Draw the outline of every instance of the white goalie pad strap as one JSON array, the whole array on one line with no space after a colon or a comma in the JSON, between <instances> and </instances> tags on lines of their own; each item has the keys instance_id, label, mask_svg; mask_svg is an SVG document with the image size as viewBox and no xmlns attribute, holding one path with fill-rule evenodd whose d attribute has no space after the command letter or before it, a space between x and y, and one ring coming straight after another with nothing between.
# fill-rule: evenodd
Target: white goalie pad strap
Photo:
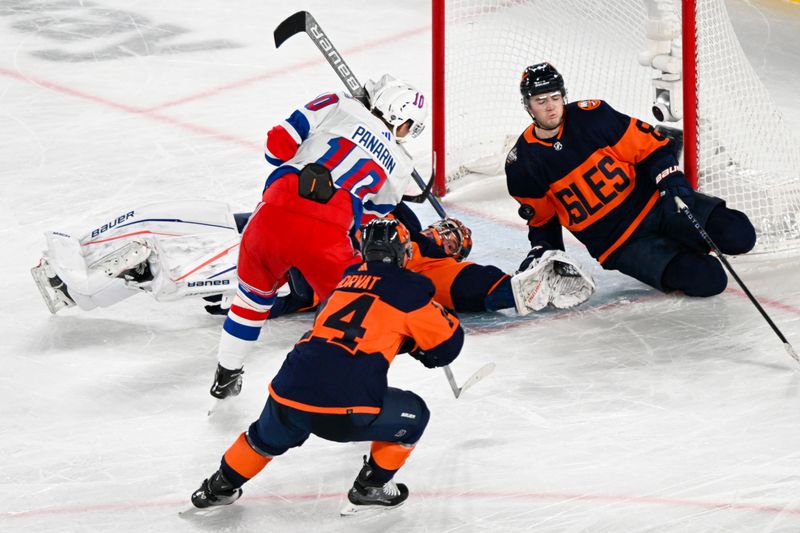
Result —
<instances>
[{"instance_id":1,"label":"white goalie pad strap","mask_svg":"<svg viewBox=\"0 0 800 533\"><path fill-rule=\"evenodd\" d=\"M522 316L542 309L549 304L551 287L547 280L552 276L553 263L539 259L535 261L525 270L513 276L510 281L517 312Z\"/></svg>"},{"instance_id":2,"label":"white goalie pad strap","mask_svg":"<svg viewBox=\"0 0 800 533\"><path fill-rule=\"evenodd\" d=\"M151 253L151 248L146 242L138 240L133 240L116 250L97 260L89 266L89 271L99 271L110 278L116 277L123 272L130 269L147 260Z\"/></svg>"},{"instance_id":3,"label":"white goalie pad strap","mask_svg":"<svg viewBox=\"0 0 800 533\"><path fill-rule=\"evenodd\" d=\"M154 278L151 285L152 295L159 301L171 301L186 297L200 297L216 294L234 295L237 287L237 279L236 270L240 239L235 230L167 238L155 237L150 240L154 250L152 259Z\"/></svg>"},{"instance_id":4,"label":"white goalie pad strap","mask_svg":"<svg viewBox=\"0 0 800 533\"><path fill-rule=\"evenodd\" d=\"M552 263L553 267L550 273L548 281L550 288L549 303L554 307L562 309L570 308L581 304L590 298L596 287L592 277L583 269L579 263L562 251L558 250L550 250L541 257Z\"/></svg>"}]
</instances>

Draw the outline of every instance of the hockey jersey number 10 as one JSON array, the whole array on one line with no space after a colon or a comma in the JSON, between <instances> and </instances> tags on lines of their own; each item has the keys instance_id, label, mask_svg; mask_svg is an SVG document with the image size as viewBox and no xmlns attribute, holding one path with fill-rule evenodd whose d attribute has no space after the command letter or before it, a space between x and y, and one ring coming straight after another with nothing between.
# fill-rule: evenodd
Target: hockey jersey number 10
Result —
<instances>
[{"instance_id":1,"label":"hockey jersey number 10","mask_svg":"<svg viewBox=\"0 0 800 533\"><path fill-rule=\"evenodd\" d=\"M308 164L322 165L329 170L335 187L347 190L354 198L354 216L357 227L362 214L383 216L389 213L401 199L409 183L414 163L382 121L352 97L341 93L323 94L295 111L284 121L269 131L265 146L265 156L268 162L278 167L268 178L265 188L288 173L298 173Z\"/></svg>"}]
</instances>

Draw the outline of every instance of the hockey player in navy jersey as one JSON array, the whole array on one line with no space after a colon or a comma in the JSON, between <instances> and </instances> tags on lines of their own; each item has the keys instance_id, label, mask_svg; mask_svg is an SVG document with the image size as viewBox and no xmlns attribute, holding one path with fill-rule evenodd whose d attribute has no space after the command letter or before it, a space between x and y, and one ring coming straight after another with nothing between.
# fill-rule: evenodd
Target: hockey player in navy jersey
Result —
<instances>
[{"instance_id":1,"label":"hockey player in navy jersey","mask_svg":"<svg viewBox=\"0 0 800 533\"><path fill-rule=\"evenodd\" d=\"M365 86L369 99L369 107L343 93L324 94L293 112L286 120L269 131L265 146L265 158L276 167L267 179L261 202L254 211L242 235L238 261L238 288L224 324L218 351L218 364L210 394L218 399L239 393L243 363L250 346L256 340L290 268L298 268L319 297L325 299L339 281L345 268L361 260L353 241L363 215L380 217L389 213L401 199L411 179L414 163L399 143L422 132L427 112L424 96L418 90L388 75L375 82L371 80Z\"/></svg>"},{"instance_id":2,"label":"hockey player in navy jersey","mask_svg":"<svg viewBox=\"0 0 800 533\"><path fill-rule=\"evenodd\" d=\"M398 354L406 352L429 368L440 367L453 361L461 350L464 336L458 318L433 300L434 289L431 281L404 268L413 252L408 230L396 220L378 219L369 223L363 230L363 263L349 267L335 289L320 307L312 327L293 348L269 386L269 397L261 415L232 445L223 455L220 468L190 497L197 508L231 504L242 494L242 485L256 475L275 457L303 444L310 434L336 442L372 441L370 452L347 495L349 504L341 513L350 514L369 508L398 506L408 498L408 487L393 481L394 475L410 455L428 423L429 413L424 401L416 394L387 386L387 374L390 364Z\"/></svg>"},{"instance_id":3,"label":"hockey player in navy jersey","mask_svg":"<svg viewBox=\"0 0 800 533\"><path fill-rule=\"evenodd\" d=\"M506 159L507 190L520 204L520 215L528 221L531 249L520 266L522 271L550 255L563 253L562 227L567 228L606 269L617 270L663 291L681 291L690 296L711 296L721 293L727 285L727 277L719 261L709 254L709 248L676 207L673 197L679 197L692 211L724 254L743 254L755 245L755 230L745 214L727 207L723 200L693 191L678 166L672 141L649 124L618 112L602 100L585 100L567 104L564 79L550 63L540 63L525 68L520 85L523 103L533 122L521 135Z\"/></svg>"}]
</instances>

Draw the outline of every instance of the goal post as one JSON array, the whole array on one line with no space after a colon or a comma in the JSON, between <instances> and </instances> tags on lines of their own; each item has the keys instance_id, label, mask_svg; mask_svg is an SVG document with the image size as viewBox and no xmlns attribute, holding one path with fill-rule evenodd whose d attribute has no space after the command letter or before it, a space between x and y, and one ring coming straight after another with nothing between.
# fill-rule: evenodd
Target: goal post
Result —
<instances>
[{"instance_id":1,"label":"goal post","mask_svg":"<svg viewBox=\"0 0 800 533\"><path fill-rule=\"evenodd\" d=\"M603 99L619 111L653 123L683 130L684 143L682 163L688 178L702 191L725 199L730 206L748 213L760 236L756 251L773 251L800 248L800 152L796 133L788 128L769 94L745 56L726 10L724 0L530 0L433 0L433 124L437 195L458 187L467 174L502 175L505 155L530 120L522 106L518 89L520 75L527 65L549 60L564 75L568 100Z\"/></svg>"}]
</instances>

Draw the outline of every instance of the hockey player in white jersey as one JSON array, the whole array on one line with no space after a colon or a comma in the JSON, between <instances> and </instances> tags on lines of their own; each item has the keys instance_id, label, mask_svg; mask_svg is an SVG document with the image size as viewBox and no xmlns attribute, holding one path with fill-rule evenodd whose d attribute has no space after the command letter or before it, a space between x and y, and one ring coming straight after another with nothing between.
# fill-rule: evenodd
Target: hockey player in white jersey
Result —
<instances>
[{"instance_id":1,"label":"hockey player in white jersey","mask_svg":"<svg viewBox=\"0 0 800 533\"><path fill-rule=\"evenodd\" d=\"M414 162L400 144L406 139L418 136L424 127L428 107L421 92L388 74L376 82L371 80L365 86L369 99L368 107L344 93L323 94L295 111L284 121L269 131L265 145L265 158L276 167L268 177L262 197L242 235L238 261L238 288L224 324L218 351L218 364L210 394L219 399L240 393L243 363L250 346L256 340L290 268L299 268L318 297L325 299L342 277L345 268L362 260L354 243L355 233L363 221L388 214L399 203L411 180Z\"/></svg>"}]
</instances>

